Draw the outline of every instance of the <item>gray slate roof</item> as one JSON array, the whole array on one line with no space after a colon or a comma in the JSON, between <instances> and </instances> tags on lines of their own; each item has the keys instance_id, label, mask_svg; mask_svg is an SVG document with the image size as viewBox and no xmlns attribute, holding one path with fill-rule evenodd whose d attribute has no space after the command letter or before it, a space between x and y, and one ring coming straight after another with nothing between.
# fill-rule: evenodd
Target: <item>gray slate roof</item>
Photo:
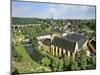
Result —
<instances>
[{"instance_id":1,"label":"gray slate roof","mask_svg":"<svg viewBox=\"0 0 100 75\"><path fill-rule=\"evenodd\" d=\"M82 39L86 39L85 36L78 34L69 34L63 38L68 39L74 41L80 41Z\"/></svg>"},{"instance_id":2,"label":"gray slate roof","mask_svg":"<svg viewBox=\"0 0 100 75\"><path fill-rule=\"evenodd\" d=\"M60 48L73 51L75 47L76 43L76 42L66 39L57 37L53 37L55 38L52 40L52 45L58 46Z\"/></svg>"},{"instance_id":3,"label":"gray slate roof","mask_svg":"<svg viewBox=\"0 0 100 75\"><path fill-rule=\"evenodd\" d=\"M64 37L56 37L56 35L52 41L51 43L50 39L47 39L41 40L43 44L50 46L51 44L58 47L63 49L70 50L72 52L73 52L75 48L76 42L78 42L78 47L81 48L83 44L84 44L86 40L85 36L77 34L70 34Z\"/></svg>"},{"instance_id":4,"label":"gray slate roof","mask_svg":"<svg viewBox=\"0 0 100 75\"><path fill-rule=\"evenodd\" d=\"M78 46L80 49L85 42L87 40L85 36L84 35L76 34L69 34L63 38L76 42L78 42Z\"/></svg>"}]
</instances>

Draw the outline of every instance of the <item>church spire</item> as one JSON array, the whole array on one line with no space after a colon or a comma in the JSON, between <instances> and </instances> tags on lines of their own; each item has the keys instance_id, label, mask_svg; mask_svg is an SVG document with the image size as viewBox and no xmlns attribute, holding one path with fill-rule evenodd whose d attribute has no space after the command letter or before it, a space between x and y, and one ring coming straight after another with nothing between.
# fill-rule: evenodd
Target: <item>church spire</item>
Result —
<instances>
[{"instance_id":1,"label":"church spire","mask_svg":"<svg viewBox=\"0 0 100 75\"><path fill-rule=\"evenodd\" d=\"M53 15L51 15L51 21L50 25L51 33L51 43L53 39L53 26L54 28L53 19Z\"/></svg>"}]
</instances>

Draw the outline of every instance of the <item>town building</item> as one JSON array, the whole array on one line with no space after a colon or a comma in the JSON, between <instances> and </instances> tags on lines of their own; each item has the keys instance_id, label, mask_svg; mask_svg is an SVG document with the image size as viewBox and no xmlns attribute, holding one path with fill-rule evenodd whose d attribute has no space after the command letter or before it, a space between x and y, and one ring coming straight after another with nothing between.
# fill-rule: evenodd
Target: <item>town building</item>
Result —
<instances>
[{"instance_id":1,"label":"town building","mask_svg":"<svg viewBox=\"0 0 100 75\"><path fill-rule=\"evenodd\" d=\"M38 40L38 45L39 49L42 49L50 53L55 56L59 57L60 58L64 58L62 57L69 56L67 57L73 56L74 59L76 53L80 50L81 47L86 47L84 46L87 40L88 39L84 36L79 34L68 34L64 36L59 35L57 34L53 34L51 37L47 38L44 36L44 39L43 36L42 37L43 39L39 39L39 36L38 38L39 42Z\"/></svg>"}]
</instances>

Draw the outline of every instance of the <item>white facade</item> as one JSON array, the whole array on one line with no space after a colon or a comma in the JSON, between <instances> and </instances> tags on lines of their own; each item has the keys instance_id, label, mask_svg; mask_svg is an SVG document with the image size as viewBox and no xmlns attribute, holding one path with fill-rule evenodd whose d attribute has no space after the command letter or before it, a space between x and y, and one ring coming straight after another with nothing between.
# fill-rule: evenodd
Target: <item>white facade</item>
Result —
<instances>
[{"instance_id":1,"label":"white facade","mask_svg":"<svg viewBox=\"0 0 100 75\"><path fill-rule=\"evenodd\" d=\"M49 38L51 38L51 35L45 35L43 36L38 36L37 39L39 40Z\"/></svg>"},{"instance_id":2,"label":"white facade","mask_svg":"<svg viewBox=\"0 0 100 75\"><path fill-rule=\"evenodd\" d=\"M67 33L63 33L62 36L67 36Z\"/></svg>"},{"instance_id":3,"label":"white facade","mask_svg":"<svg viewBox=\"0 0 100 75\"><path fill-rule=\"evenodd\" d=\"M76 42L75 51L74 49L75 53L78 51L79 51L78 44L78 43L79 42Z\"/></svg>"}]
</instances>

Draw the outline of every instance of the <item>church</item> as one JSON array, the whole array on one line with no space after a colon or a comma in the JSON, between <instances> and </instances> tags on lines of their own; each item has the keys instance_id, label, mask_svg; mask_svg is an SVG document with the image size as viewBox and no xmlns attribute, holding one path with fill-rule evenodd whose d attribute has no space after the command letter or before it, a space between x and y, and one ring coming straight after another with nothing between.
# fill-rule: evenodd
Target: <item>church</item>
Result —
<instances>
[{"instance_id":1,"label":"church","mask_svg":"<svg viewBox=\"0 0 100 75\"><path fill-rule=\"evenodd\" d=\"M60 35L58 34L54 34L50 36L51 35L46 35L38 37L38 41L39 39L38 44L38 48L42 50L42 49L48 52L57 57L62 58L66 56L71 57L69 56L73 56L74 59L76 53L80 50L80 48L86 45L87 40L85 36L80 34L76 34L74 33L72 34L68 34L65 36ZM46 37L47 36L49 37Z\"/></svg>"}]
</instances>

